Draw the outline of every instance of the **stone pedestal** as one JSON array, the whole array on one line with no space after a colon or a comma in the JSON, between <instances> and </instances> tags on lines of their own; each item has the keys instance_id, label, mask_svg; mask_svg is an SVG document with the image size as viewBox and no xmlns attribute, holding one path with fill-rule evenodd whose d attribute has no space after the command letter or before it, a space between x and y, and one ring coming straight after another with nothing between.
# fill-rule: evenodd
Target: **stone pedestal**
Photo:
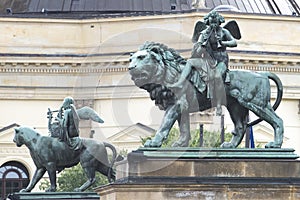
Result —
<instances>
[{"instance_id":1,"label":"stone pedestal","mask_svg":"<svg viewBox=\"0 0 300 200\"><path fill-rule=\"evenodd\" d=\"M6 199L15 200L99 200L100 196L95 193L87 192L37 192L29 193L25 192L27 193L16 193L9 195L10 196Z\"/></svg>"},{"instance_id":2,"label":"stone pedestal","mask_svg":"<svg viewBox=\"0 0 300 200\"><path fill-rule=\"evenodd\" d=\"M129 154L126 160L117 164L117 180L115 183L105 186L96 189L102 200L121 200L136 199L155 200L162 199L166 200L193 199L217 199L215 200L252 199L277 200L288 199L293 200L300 199L300 161L296 160L298 156L294 154L292 149L212 149L190 148L171 148L167 149L153 148L150 149L142 148Z\"/></svg>"}]
</instances>

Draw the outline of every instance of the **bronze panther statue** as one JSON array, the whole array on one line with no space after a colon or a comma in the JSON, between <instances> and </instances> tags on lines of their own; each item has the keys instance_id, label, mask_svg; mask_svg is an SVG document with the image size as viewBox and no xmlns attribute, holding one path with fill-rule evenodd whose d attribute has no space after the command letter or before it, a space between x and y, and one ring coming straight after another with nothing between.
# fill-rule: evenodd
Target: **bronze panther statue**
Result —
<instances>
[{"instance_id":1,"label":"bronze panther statue","mask_svg":"<svg viewBox=\"0 0 300 200\"><path fill-rule=\"evenodd\" d=\"M56 172L72 166L77 165L79 161L86 174L88 179L83 185L75 189L75 191L84 191L95 182L95 172L97 171L108 177L109 182L115 181L115 173L112 168L114 164L117 155L115 147L108 143L85 138L80 138L82 143L82 148L76 151L72 149L64 142L62 142L57 138L42 136L34 129L27 127L19 127L15 129L15 135L13 140L16 144L19 147L23 145L27 146L30 152L32 158L36 166L36 171L28 186L19 192L30 192L47 171L49 176L51 187L46 191L51 192L56 191ZM113 153L112 161L109 163L106 147L111 149Z\"/></svg>"}]
</instances>

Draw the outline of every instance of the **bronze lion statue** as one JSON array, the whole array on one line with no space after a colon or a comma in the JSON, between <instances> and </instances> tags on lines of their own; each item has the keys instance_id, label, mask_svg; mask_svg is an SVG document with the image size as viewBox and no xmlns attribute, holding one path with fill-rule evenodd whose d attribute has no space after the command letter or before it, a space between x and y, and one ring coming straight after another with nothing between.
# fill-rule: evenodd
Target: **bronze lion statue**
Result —
<instances>
[{"instance_id":1,"label":"bronze lion statue","mask_svg":"<svg viewBox=\"0 0 300 200\"><path fill-rule=\"evenodd\" d=\"M147 42L141 46L137 52L131 54L129 67L128 67L131 78L137 86L149 92L151 98L160 109L165 110L165 114L163 118L162 122L153 139L145 142L144 147L161 147L163 140L167 139L170 130L176 121L178 121L180 132L179 139L172 145L175 146L185 147L189 145L190 135L189 113L206 110L212 107L211 101L207 96L207 89L205 80L199 80L198 86L206 88L201 92L195 88L196 86L190 81L186 81L181 90L175 90L167 86L178 81L181 72L187 61L181 57L175 50L159 43L151 42ZM265 148L280 148L282 144L284 128L282 119L278 117L274 110L278 107L282 98L283 89L281 81L274 73L268 72L256 72L241 70L229 70L230 84L225 84L226 100L226 106L229 112L234 125L233 135L230 142L224 142L221 146L225 148L235 148L240 144L244 136L247 126L256 124L263 120L269 123L274 128L274 141L267 143ZM277 97L273 107L270 103L270 86L269 79L273 80L277 87ZM249 124L247 121L249 110L257 115L259 119ZM203 66L209 61L202 59Z\"/></svg>"},{"instance_id":2,"label":"bronze lion statue","mask_svg":"<svg viewBox=\"0 0 300 200\"><path fill-rule=\"evenodd\" d=\"M115 181L115 173L112 168L114 164L117 155L116 150L113 145L105 142L101 142L86 138L82 139L82 148L76 151L72 149L64 142L60 141L56 138L46 136L42 136L34 129L27 127L19 127L15 129L15 135L13 140L16 144L19 147L23 145L27 146L30 152L32 158L36 166L36 171L28 186L19 192L30 192L47 171L49 176L51 187L45 191L52 192L56 191L56 172L61 171L65 168L71 167L80 163L86 174L88 179L83 185L75 189L75 191L84 191L95 182L95 172L97 171L108 177L109 182ZM113 155L111 162L109 162L106 147L111 148Z\"/></svg>"}]
</instances>

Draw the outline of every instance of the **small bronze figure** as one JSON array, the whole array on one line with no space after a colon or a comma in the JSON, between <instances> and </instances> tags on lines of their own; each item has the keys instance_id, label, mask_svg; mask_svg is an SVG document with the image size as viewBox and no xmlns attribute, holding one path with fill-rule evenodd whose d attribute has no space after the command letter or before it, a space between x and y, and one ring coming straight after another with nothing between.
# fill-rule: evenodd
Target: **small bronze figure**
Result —
<instances>
[{"instance_id":1,"label":"small bronze figure","mask_svg":"<svg viewBox=\"0 0 300 200\"><path fill-rule=\"evenodd\" d=\"M64 100L60 110L64 113L63 114L59 113L61 115L55 118L59 122L61 129L60 139L65 142L66 142L69 147L75 150L79 150L81 146L79 136L79 117L77 113L76 109L74 105L74 99L71 97L66 97Z\"/></svg>"},{"instance_id":2,"label":"small bronze figure","mask_svg":"<svg viewBox=\"0 0 300 200\"><path fill-rule=\"evenodd\" d=\"M237 25L234 21L230 21L231 26L226 25L224 26L228 28L234 32L235 39L229 30L220 26L221 24L225 22L224 18L217 12L213 10L207 14L204 18L204 22L198 21L194 29L194 33L192 41L195 43L193 47L192 54L191 58L187 60L187 62L183 70L179 79L176 83L169 86L171 88L181 88L189 75L190 75L193 67L197 71L202 71L203 64L198 59L207 59L203 57L210 57L213 62L208 63L206 79L206 83L208 88L207 94L208 98L212 99L212 105L217 107L217 115L221 115L222 113L221 105L226 103L226 97L224 87L224 82L229 83L230 79L227 73L228 71L228 55L226 51L226 47L236 47L237 45L236 39L240 39L240 33ZM197 85L199 78L197 73L194 73L190 80Z\"/></svg>"},{"instance_id":3,"label":"small bronze figure","mask_svg":"<svg viewBox=\"0 0 300 200\"><path fill-rule=\"evenodd\" d=\"M79 137L79 120L92 120L99 123L103 123L104 122L100 117L96 111L91 108L86 106L79 109L75 109L75 102L73 98L69 96L69 97L64 98L63 103L59 110L52 111L48 108L47 116L48 120L48 128L51 137L55 137L64 142L72 149L77 150L81 148L81 145ZM53 112L57 112L57 115L53 123Z\"/></svg>"}]
</instances>

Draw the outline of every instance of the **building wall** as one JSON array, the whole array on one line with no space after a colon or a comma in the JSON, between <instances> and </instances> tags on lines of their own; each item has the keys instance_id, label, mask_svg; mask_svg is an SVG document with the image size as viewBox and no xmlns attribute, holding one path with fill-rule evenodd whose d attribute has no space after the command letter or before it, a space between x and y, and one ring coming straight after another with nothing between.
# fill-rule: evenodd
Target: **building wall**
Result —
<instances>
[{"instance_id":1,"label":"building wall","mask_svg":"<svg viewBox=\"0 0 300 200\"><path fill-rule=\"evenodd\" d=\"M139 122L156 129L163 115L149 98L147 93L134 86L127 71L129 52L134 52L144 41L155 41L164 43L180 51L184 57L189 57L192 45L190 40L194 24L198 19L202 19L205 13L197 12L186 14L126 17L122 18L76 20L62 19L1 18L0 19L0 106L1 113L0 118L0 128L13 123L37 127L43 135L47 135L47 121L46 114L48 108L55 109L59 108L64 97L72 96L77 100L92 100L92 106L106 122L100 125L93 122L87 125L82 134L88 136L89 127L96 130L95 139L104 140L123 129L135 123ZM294 148L300 155L299 133L300 129L299 108L300 92L299 88L300 46L299 30L300 19L296 17L231 14L224 14L226 20L235 19L239 24L242 34L242 38L238 43L238 47L230 52L230 68L235 69L269 70L279 75L284 85L284 94L282 103L277 112L283 119L285 123L285 134L288 140L283 146ZM227 113L225 119L227 130L231 130L232 124ZM2 152L0 156L0 166L9 157ZM16 155L10 158L21 159ZM272 97L276 96L274 91Z\"/></svg>"}]
</instances>

